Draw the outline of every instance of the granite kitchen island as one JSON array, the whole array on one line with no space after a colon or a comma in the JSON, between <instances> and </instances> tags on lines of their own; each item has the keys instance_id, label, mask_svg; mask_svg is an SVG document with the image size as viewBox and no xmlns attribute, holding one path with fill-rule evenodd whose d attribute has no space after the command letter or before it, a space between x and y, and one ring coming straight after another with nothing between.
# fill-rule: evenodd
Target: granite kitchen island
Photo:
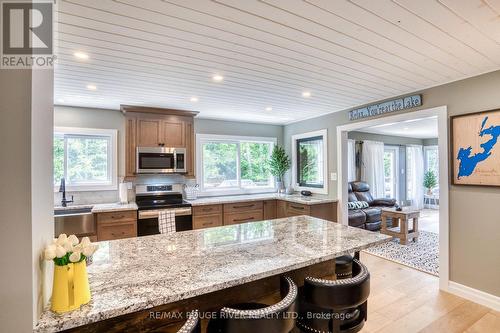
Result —
<instances>
[{"instance_id":1,"label":"granite kitchen island","mask_svg":"<svg viewBox=\"0 0 500 333\"><path fill-rule=\"evenodd\" d=\"M41 332L52 332L66 330L86 332L110 331L151 331L174 320L163 316L159 319L150 314L197 309L201 311L213 311L229 302L250 301L249 297L262 297L277 290L279 285L279 275L286 273L298 281L307 275L326 276L334 273L334 258L347 253L352 253L389 240L388 236L342 225L307 216L271 220L182 232L166 235L158 235L104 242L99 243L100 247L94 256L94 262L88 268L92 298L91 302L80 309L59 316L46 309L34 331Z\"/></svg>"}]
</instances>

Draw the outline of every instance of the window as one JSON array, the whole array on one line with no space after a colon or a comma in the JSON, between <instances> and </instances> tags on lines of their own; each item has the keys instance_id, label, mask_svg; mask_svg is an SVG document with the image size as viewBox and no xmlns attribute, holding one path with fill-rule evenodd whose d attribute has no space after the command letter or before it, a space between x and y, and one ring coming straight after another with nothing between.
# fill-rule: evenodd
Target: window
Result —
<instances>
[{"instance_id":1,"label":"window","mask_svg":"<svg viewBox=\"0 0 500 333\"><path fill-rule=\"evenodd\" d=\"M198 175L200 180L201 191L205 194L217 194L222 192L224 194L273 191L275 187L273 178L269 170L268 161L274 145L276 144L276 138L237 137L226 136L197 134L197 161Z\"/></svg>"},{"instance_id":2,"label":"window","mask_svg":"<svg viewBox=\"0 0 500 333\"><path fill-rule=\"evenodd\" d=\"M307 189L313 192L318 193L327 194L327 151L326 147L327 143L326 139L327 131L324 130L292 136L293 153L292 175L296 189Z\"/></svg>"},{"instance_id":3,"label":"window","mask_svg":"<svg viewBox=\"0 0 500 333\"><path fill-rule=\"evenodd\" d=\"M65 178L67 190L75 191L96 190L109 190L117 188L117 150L116 146L117 138L117 130L110 130L79 128L55 128L54 135L54 182L55 190L57 191L61 178Z\"/></svg>"},{"instance_id":4,"label":"window","mask_svg":"<svg viewBox=\"0 0 500 333\"><path fill-rule=\"evenodd\" d=\"M399 147L395 146L384 146L384 167L385 191L384 193L386 198L397 198L398 172L398 163Z\"/></svg>"},{"instance_id":5,"label":"window","mask_svg":"<svg viewBox=\"0 0 500 333\"><path fill-rule=\"evenodd\" d=\"M439 163L438 146L425 146L424 149L424 156L425 170L426 172L430 170L433 171L437 178L439 178Z\"/></svg>"}]
</instances>

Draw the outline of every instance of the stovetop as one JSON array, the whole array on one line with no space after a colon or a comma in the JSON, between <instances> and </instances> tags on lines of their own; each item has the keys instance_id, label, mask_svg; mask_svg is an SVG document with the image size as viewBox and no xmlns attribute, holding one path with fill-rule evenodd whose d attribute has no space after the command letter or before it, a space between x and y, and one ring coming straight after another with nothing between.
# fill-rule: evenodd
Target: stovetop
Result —
<instances>
[{"instance_id":1,"label":"stovetop","mask_svg":"<svg viewBox=\"0 0 500 333\"><path fill-rule=\"evenodd\" d=\"M174 191L174 185L154 184L156 185L136 185L136 202L139 210L167 208L189 207L192 205L184 200L181 192ZM175 189L179 189L177 186Z\"/></svg>"}]
</instances>

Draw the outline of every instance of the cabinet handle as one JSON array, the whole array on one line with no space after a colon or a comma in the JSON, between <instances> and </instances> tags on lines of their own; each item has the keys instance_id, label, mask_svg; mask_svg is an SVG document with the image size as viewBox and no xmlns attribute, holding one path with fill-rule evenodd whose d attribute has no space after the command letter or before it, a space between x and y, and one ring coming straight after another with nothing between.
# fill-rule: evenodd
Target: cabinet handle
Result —
<instances>
[{"instance_id":1,"label":"cabinet handle","mask_svg":"<svg viewBox=\"0 0 500 333\"><path fill-rule=\"evenodd\" d=\"M249 217L251 218L241 219L234 219L233 222L241 222L253 220L256 218L254 217Z\"/></svg>"},{"instance_id":2,"label":"cabinet handle","mask_svg":"<svg viewBox=\"0 0 500 333\"><path fill-rule=\"evenodd\" d=\"M255 206L255 204L251 204L249 205L245 205L233 206L233 208L238 208L236 209L243 208L249 208Z\"/></svg>"},{"instance_id":3,"label":"cabinet handle","mask_svg":"<svg viewBox=\"0 0 500 333\"><path fill-rule=\"evenodd\" d=\"M210 225L213 223L211 222L207 222L202 224L204 226Z\"/></svg>"},{"instance_id":4,"label":"cabinet handle","mask_svg":"<svg viewBox=\"0 0 500 333\"><path fill-rule=\"evenodd\" d=\"M123 215L118 216L112 215L111 217L114 219L119 218L117 219L122 219L126 217Z\"/></svg>"},{"instance_id":5,"label":"cabinet handle","mask_svg":"<svg viewBox=\"0 0 500 333\"><path fill-rule=\"evenodd\" d=\"M205 208L201 210L205 212L211 211L214 209L212 208Z\"/></svg>"},{"instance_id":6,"label":"cabinet handle","mask_svg":"<svg viewBox=\"0 0 500 333\"><path fill-rule=\"evenodd\" d=\"M296 209L303 210L304 210L304 207L294 206L293 205L289 207Z\"/></svg>"}]
</instances>

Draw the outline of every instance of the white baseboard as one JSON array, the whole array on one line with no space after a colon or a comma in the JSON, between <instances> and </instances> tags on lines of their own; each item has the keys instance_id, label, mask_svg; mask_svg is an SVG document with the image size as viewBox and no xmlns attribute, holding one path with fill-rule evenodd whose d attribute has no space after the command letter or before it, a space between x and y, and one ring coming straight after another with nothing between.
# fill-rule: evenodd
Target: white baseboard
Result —
<instances>
[{"instance_id":1,"label":"white baseboard","mask_svg":"<svg viewBox=\"0 0 500 333\"><path fill-rule=\"evenodd\" d=\"M496 311L500 311L500 297L491 294L475 289L469 287L452 281L449 281L448 287L447 291L451 293L464 298L473 302L483 305L492 309Z\"/></svg>"}]
</instances>

